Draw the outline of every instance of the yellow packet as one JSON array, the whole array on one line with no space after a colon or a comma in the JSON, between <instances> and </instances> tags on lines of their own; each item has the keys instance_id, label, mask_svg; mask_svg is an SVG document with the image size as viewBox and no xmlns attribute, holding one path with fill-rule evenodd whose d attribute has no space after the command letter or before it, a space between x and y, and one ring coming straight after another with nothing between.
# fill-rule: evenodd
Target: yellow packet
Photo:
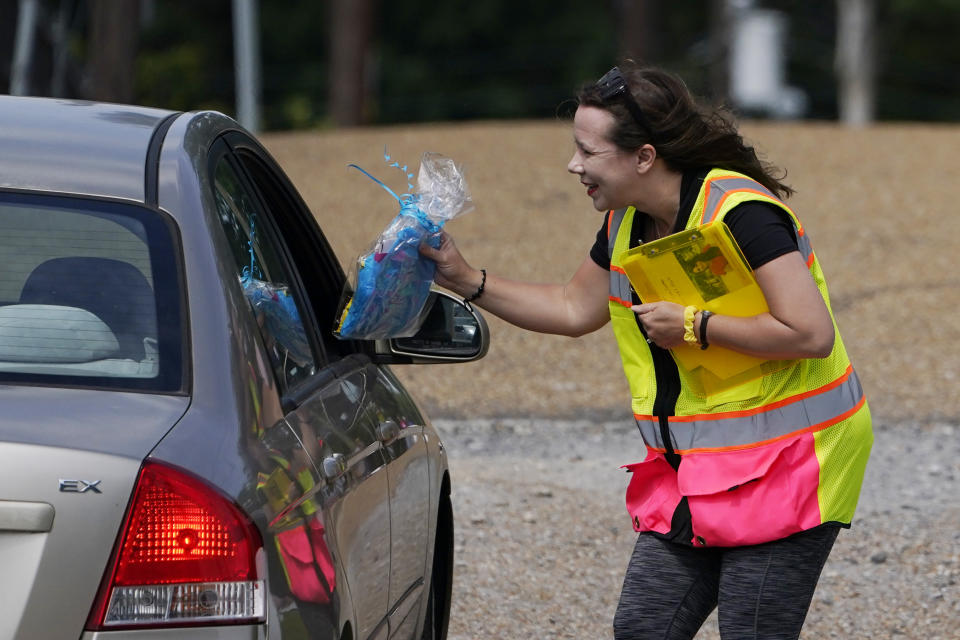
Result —
<instances>
[{"instance_id":1,"label":"yellow packet","mask_svg":"<svg viewBox=\"0 0 960 640\"><path fill-rule=\"evenodd\" d=\"M720 220L696 228L683 231L630 249L622 256L621 263L630 282L643 302L668 301L724 315L748 317L769 311L765 298L729 228ZM694 373L700 388L693 390L700 395L711 395L786 366L789 361L773 361L714 346L704 350L696 345L683 344L670 350L674 359L686 369Z\"/></svg>"}]
</instances>

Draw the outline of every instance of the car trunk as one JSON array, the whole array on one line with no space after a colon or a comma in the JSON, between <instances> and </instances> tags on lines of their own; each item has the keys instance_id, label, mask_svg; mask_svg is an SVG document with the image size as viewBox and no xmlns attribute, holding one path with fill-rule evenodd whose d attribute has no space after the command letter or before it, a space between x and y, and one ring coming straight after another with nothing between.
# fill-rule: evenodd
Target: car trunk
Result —
<instances>
[{"instance_id":1,"label":"car trunk","mask_svg":"<svg viewBox=\"0 0 960 640\"><path fill-rule=\"evenodd\" d=\"M0 566L5 567L0 578L0 637L13 639L75 637L80 636L119 530L142 460L184 413L189 403L189 397L74 389L0 386L0 467L3 471L0 486Z\"/></svg>"}]
</instances>

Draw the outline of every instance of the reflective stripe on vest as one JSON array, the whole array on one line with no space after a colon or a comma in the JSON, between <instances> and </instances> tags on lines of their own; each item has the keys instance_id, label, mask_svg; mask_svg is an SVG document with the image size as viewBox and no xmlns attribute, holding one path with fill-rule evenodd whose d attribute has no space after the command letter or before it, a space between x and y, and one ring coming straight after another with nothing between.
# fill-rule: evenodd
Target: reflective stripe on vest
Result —
<instances>
[{"instance_id":1,"label":"reflective stripe on vest","mask_svg":"<svg viewBox=\"0 0 960 640\"><path fill-rule=\"evenodd\" d=\"M758 194L776 200L774 194L754 180L743 176L720 176L707 180L704 186L706 193L704 209L701 224L710 223L726 198L733 192L748 192Z\"/></svg>"},{"instance_id":2,"label":"reflective stripe on vest","mask_svg":"<svg viewBox=\"0 0 960 640\"><path fill-rule=\"evenodd\" d=\"M622 268L611 265L610 272L610 301L614 302L626 307L630 307L633 305L632 298L632 291L630 282Z\"/></svg>"},{"instance_id":3,"label":"reflective stripe on vest","mask_svg":"<svg viewBox=\"0 0 960 640\"><path fill-rule=\"evenodd\" d=\"M794 226L797 237L798 248L808 268L812 266L814 259L812 246L806 234L803 229L799 229Z\"/></svg>"},{"instance_id":4,"label":"reflective stripe on vest","mask_svg":"<svg viewBox=\"0 0 960 640\"><path fill-rule=\"evenodd\" d=\"M611 210L608 214L607 228L608 250L608 258L612 259L614 251L614 241L619 233L620 227L627 211L627 207L617 210Z\"/></svg>"},{"instance_id":5,"label":"reflective stripe on vest","mask_svg":"<svg viewBox=\"0 0 960 640\"><path fill-rule=\"evenodd\" d=\"M713 221L726 199L733 195L746 193L759 195L779 207L791 211L777 197L764 186L752 179L737 175L722 175L708 180L704 184L705 194L705 202L700 224L705 224ZM809 268L813 261L813 249L805 232L794 215L789 215L797 237L798 249Z\"/></svg>"},{"instance_id":6,"label":"reflective stripe on vest","mask_svg":"<svg viewBox=\"0 0 960 640\"><path fill-rule=\"evenodd\" d=\"M633 302L631 285L625 273L621 267L610 264L610 286L609 297L611 301L626 307L631 307ZM614 251L614 243L627 210L626 208L609 212L607 228L608 248L608 257L612 259Z\"/></svg>"},{"instance_id":7,"label":"reflective stripe on vest","mask_svg":"<svg viewBox=\"0 0 960 640\"><path fill-rule=\"evenodd\" d=\"M841 378L818 389L797 395L759 408L721 414L669 417L672 449L681 454L744 448L748 446L758 446L808 431L813 432L829 427L855 413L865 402L861 384L851 365ZM656 416L637 416L637 424L646 443L655 450L666 451Z\"/></svg>"}]
</instances>

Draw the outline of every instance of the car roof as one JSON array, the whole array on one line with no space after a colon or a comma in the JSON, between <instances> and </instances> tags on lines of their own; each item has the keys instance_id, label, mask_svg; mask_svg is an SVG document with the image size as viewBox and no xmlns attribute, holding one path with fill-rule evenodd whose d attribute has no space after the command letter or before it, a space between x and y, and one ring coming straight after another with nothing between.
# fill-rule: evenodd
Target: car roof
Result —
<instances>
[{"instance_id":1,"label":"car roof","mask_svg":"<svg viewBox=\"0 0 960 640\"><path fill-rule=\"evenodd\" d=\"M145 164L150 141L158 125L175 112L143 107L47 98L0 96L0 187L113 197L143 201L145 189Z\"/></svg>"}]
</instances>

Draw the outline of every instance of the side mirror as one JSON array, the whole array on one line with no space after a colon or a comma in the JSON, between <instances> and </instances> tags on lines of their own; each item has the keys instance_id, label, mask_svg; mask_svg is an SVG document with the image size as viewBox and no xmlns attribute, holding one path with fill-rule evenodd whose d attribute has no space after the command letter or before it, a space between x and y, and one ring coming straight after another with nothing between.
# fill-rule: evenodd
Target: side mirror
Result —
<instances>
[{"instance_id":1,"label":"side mirror","mask_svg":"<svg viewBox=\"0 0 960 640\"><path fill-rule=\"evenodd\" d=\"M466 362L482 358L487 352L489 345L489 331L483 316L476 310L467 307L463 301L444 292L433 290L430 295L425 306L425 319L415 336L375 341L373 360L382 364L424 364Z\"/></svg>"}]
</instances>

